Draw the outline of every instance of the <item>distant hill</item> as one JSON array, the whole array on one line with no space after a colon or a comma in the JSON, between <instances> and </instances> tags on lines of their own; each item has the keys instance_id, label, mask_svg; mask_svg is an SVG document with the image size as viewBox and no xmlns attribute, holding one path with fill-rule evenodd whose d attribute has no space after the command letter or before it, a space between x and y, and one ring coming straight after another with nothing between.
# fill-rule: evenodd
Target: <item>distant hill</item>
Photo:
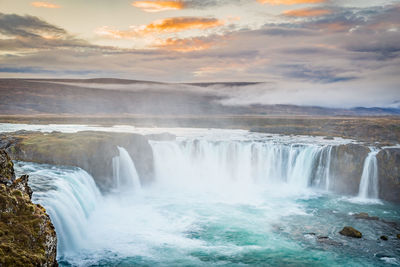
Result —
<instances>
[{"instance_id":1,"label":"distant hill","mask_svg":"<svg viewBox=\"0 0 400 267\"><path fill-rule=\"evenodd\" d=\"M400 109L390 108L369 108L359 107L351 109L341 109L312 106L278 105L264 105L230 106L224 105L220 102L225 97L208 90L213 86L234 86L239 89L243 86L253 85L258 83L200 83L172 84L144 81L105 78L103 79L0 79L0 113L5 115L63 114L98 115L128 115L132 114L139 115L302 115L335 116L371 116L400 115Z\"/></svg>"}]
</instances>

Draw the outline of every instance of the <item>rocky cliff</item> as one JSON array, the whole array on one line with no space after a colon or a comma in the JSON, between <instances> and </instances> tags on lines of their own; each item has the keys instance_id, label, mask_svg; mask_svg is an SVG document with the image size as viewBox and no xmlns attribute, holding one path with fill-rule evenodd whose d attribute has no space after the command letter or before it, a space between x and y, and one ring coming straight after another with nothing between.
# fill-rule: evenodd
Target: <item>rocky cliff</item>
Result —
<instances>
[{"instance_id":1,"label":"rocky cliff","mask_svg":"<svg viewBox=\"0 0 400 267\"><path fill-rule=\"evenodd\" d=\"M389 201L396 202L400 203L400 148L388 148L380 151L377 156L378 163L379 185L379 196L384 199Z\"/></svg>"},{"instance_id":2,"label":"rocky cliff","mask_svg":"<svg viewBox=\"0 0 400 267\"><path fill-rule=\"evenodd\" d=\"M370 151L368 147L362 145L354 144L347 144L333 147L332 151L331 160L330 173L331 183L330 190L331 190L337 193L348 195L357 195L362 174L365 159Z\"/></svg>"},{"instance_id":3,"label":"rocky cliff","mask_svg":"<svg viewBox=\"0 0 400 267\"><path fill-rule=\"evenodd\" d=\"M153 180L153 153L147 138L143 135L123 133L90 132L64 133L57 132L49 133L31 132L21 131L16 133L0 135L0 148L5 148L13 160L17 160L58 165L67 165L80 167L92 175L99 187L103 190L110 188L112 181L112 158L118 155L117 145L123 147L128 151L136 166L141 182L145 185Z\"/></svg>"},{"instance_id":4,"label":"rocky cliff","mask_svg":"<svg viewBox=\"0 0 400 267\"><path fill-rule=\"evenodd\" d=\"M13 164L10 158L4 150L0 150L0 266L57 266L56 256L57 240L55 230L44 208L31 202L32 191L28 185L28 176L24 175L17 179L15 179Z\"/></svg>"}]
</instances>

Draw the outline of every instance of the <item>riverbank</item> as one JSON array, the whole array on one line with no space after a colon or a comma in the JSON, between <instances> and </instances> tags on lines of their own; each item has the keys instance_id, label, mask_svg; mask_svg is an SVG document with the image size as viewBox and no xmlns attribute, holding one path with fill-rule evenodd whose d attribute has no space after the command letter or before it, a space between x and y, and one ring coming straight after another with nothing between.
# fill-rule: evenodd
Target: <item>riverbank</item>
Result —
<instances>
[{"instance_id":1,"label":"riverbank","mask_svg":"<svg viewBox=\"0 0 400 267\"><path fill-rule=\"evenodd\" d=\"M52 124L87 124L104 126L121 125L121 124L139 127L184 127L207 128L238 129L250 130L254 132L271 133L289 135L304 135L332 137L339 137L361 141L370 144L378 142L380 146L387 146L400 144L400 117L396 116L371 117L315 116L279 116L247 115L227 116L223 115L201 116L150 116L140 115L90 116L80 116L64 114L65 115L0 115L0 123Z\"/></svg>"}]
</instances>

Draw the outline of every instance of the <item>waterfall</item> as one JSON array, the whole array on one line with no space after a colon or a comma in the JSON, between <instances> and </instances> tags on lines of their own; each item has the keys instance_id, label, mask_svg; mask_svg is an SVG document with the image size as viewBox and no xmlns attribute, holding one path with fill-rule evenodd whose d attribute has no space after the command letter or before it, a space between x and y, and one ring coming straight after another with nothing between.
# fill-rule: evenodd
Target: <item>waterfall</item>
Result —
<instances>
[{"instance_id":1,"label":"waterfall","mask_svg":"<svg viewBox=\"0 0 400 267\"><path fill-rule=\"evenodd\" d=\"M358 197L364 199L368 198L373 199L378 199L379 195L378 186L378 165L376 155L378 154L379 150L375 148L371 147L370 150L371 150L365 160L359 188L359 192Z\"/></svg>"},{"instance_id":2,"label":"waterfall","mask_svg":"<svg viewBox=\"0 0 400 267\"><path fill-rule=\"evenodd\" d=\"M314 183L319 187L324 190L329 191L330 187L330 170L331 160L332 150L333 146L329 145L327 145L320 151L318 167L317 165L316 170L316 175Z\"/></svg>"},{"instance_id":3,"label":"waterfall","mask_svg":"<svg viewBox=\"0 0 400 267\"><path fill-rule=\"evenodd\" d=\"M332 148L334 147L330 146L329 146L327 150L325 150L327 154L326 158L325 167L325 172L324 176L325 180L325 190L329 191L330 187L330 168L331 162Z\"/></svg>"},{"instance_id":4,"label":"waterfall","mask_svg":"<svg viewBox=\"0 0 400 267\"><path fill-rule=\"evenodd\" d=\"M324 176L317 178L326 182L325 188L329 188L329 173L331 146L321 146L310 144L287 144L270 142L248 141L220 141L190 139L169 142L161 141L151 141L155 160L155 169L156 179L161 182L198 187L208 184L219 188L223 188L232 183L262 183L266 186L284 183L293 188L306 188L314 184L315 176ZM316 167L322 168L322 173L315 172ZM326 155L324 162L320 162L322 155Z\"/></svg>"},{"instance_id":5,"label":"waterfall","mask_svg":"<svg viewBox=\"0 0 400 267\"><path fill-rule=\"evenodd\" d=\"M128 152L123 147L118 147L119 156L114 157L112 161L113 165L113 175L114 185L117 191L138 191L141 189L141 185L140 181L135 165Z\"/></svg>"},{"instance_id":6,"label":"waterfall","mask_svg":"<svg viewBox=\"0 0 400 267\"><path fill-rule=\"evenodd\" d=\"M328 143L291 143L278 140L237 140L188 137L181 137L174 141L149 141L153 151L155 182L142 192L139 177L132 159L126 149L118 147L119 154L112 159L113 189L102 197L91 176L80 168L29 163L17 164L17 168L25 168L19 173L29 173L31 185L34 191L33 202L42 204L50 215L58 236L58 257L59 263L74 266L109 265L154 265L154 256L172 266L182 264L182 257L192 260L196 252L205 248L218 253L232 252L220 240L231 246L232 230L240 233L235 241L242 242L243 234L248 235L251 241L262 240L256 247L265 246L268 235L277 223L289 220L292 225L310 225L316 217L320 224L316 227L327 227L336 216L331 212L332 202L325 197L312 202L310 209L302 208L310 194L314 200L315 192L310 187L326 190L332 189L331 175L332 145ZM377 150L372 148L365 161L360 187L360 197L378 198ZM318 217L308 216L321 199L324 212ZM242 256L243 246L236 246L238 255ZM276 244L276 235L273 229L272 243ZM199 261L191 262L186 265L196 265ZM178 260L167 261L174 257ZM260 228L264 231L261 237Z\"/></svg>"},{"instance_id":7,"label":"waterfall","mask_svg":"<svg viewBox=\"0 0 400 267\"><path fill-rule=\"evenodd\" d=\"M58 240L58 255L61 257L75 252L88 246L87 234L89 225L88 220L90 216L96 209L99 204L103 199L92 177L85 171L79 168L53 167L50 168L49 165L28 163L24 163L24 169L29 170L30 178L30 185L34 191L32 199L34 203L39 203L45 207L56 229Z\"/></svg>"}]
</instances>

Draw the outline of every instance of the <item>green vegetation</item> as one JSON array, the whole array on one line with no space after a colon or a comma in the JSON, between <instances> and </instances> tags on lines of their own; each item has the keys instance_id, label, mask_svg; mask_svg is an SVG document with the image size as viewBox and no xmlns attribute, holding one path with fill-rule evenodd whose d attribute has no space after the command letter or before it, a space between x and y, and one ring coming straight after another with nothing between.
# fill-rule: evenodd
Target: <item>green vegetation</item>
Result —
<instances>
[{"instance_id":1,"label":"green vegetation","mask_svg":"<svg viewBox=\"0 0 400 267\"><path fill-rule=\"evenodd\" d=\"M43 208L31 202L29 194L16 188L19 183L24 183L21 178L16 180L12 186L8 187L2 184L0 186L0 266L44 266L46 263L48 267L55 263L55 255L56 237L54 228L48 216ZM52 244L54 250L52 255L49 255L49 249L48 244Z\"/></svg>"}]
</instances>

